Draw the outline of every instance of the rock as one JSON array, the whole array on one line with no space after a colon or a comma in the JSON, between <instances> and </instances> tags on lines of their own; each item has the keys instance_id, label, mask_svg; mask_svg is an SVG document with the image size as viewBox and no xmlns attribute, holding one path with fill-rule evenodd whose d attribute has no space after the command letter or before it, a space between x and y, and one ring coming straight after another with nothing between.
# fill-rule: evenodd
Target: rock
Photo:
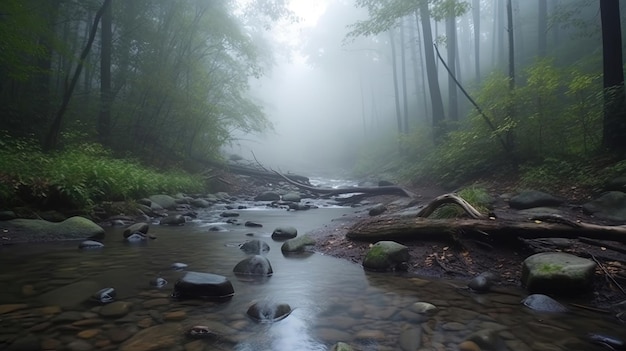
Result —
<instances>
[{"instance_id":1,"label":"rock","mask_svg":"<svg viewBox=\"0 0 626 351\"><path fill-rule=\"evenodd\" d=\"M288 304L282 303L276 303L268 301L261 301L255 303L249 307L246 313L250 317L254 320L262 323L273 322L281 320L287 317L291 312L291 308Z\"/></svg>"},{"instance_id":2,"label":"rock","mask_svg":"<svg viewBox=\"0 0 626 351\"><path fill-rule=\"evenodd\" d=\"M202 326L198 325L190 328L186 333L186 335L192 338L205 339L209 339L218 337L219 335L217 334L213 331L207 326Z\"/></svg>"},{"instance_id":3,"label":"rock","mask_svg":"<svg viewBox=\"0 0 626 351\"><path fill-rule=\"evenodd\" d=\"M103 317L107 317L116 318L125 316L129 312L130 308L130 303L122 301L116 301L103 306L98 313Z\"/></svg>"},{"instance_id":4,"label":"rock","mask_svg":"<svg viewBox=\"0 0 626 351\"><path fill-rule=\"evenodd\" d=\"M58 223L37 219L22 219L20 218L6 221L2 224L10 228L15 228L14 231L23 232L34 241L71 240L81 240L88 239L103 240L105 233L104 229L90 220L79 216L75 216Z\"/></svg>"},{"instance_id":5,"label":"rock","mask_svg":"<svg viewBox=\"0 0 626 351\"><path fill-rule=\"evenodd\" d=\"M530 208L539 207L545 207L558 206L563 203L563 199L558 198L552 195L539 191L531 190L527 190L529 191L524 191L512 197L509 201L509 206L512 208L521 210Z\"/></svg>"},{"instance_id":6,"label":"rock","mask_svg":"<svg viewBox=\"0 0 626 351\"><path fill-rule=\"evenodd\" d=\"M308 210L312 208L312 206L308 204L293 203L289 203L288 206L289 210L299 211Z\"/></svg>"},{"instance_id":7,"label":"rock","mask_svg":"<svg viewBox=\"0 0 626 351\"><path fill-rule=\"evenodd\" d=\"M128 237L124 239L125 242L130 243L143 243L147 242L147 236L146 236L141 233L137 232L132 234Z\"/></svg>"},{"instance_id":8,"label":"rock","mask_svg":"<svg viewBox=\"0 0 626 351\"><path fill-rule=\"evenodd\" d=\"M279 194L275 192L271 191L267 191L260 194L259 194L253 199L256 201L279 201L281 198Z\"/></svg>"},{"instance_id":9,"label":"rock","mask_svg":"<svg viewBox=\"0 0 626 351\"><path fill-rule=\"evenodd\" d=\"M174 270L181 271L187 268L188 266L188 265L184 263L177 262L170 265L170 268Z\"/></svg>"},{"instance_id":10,"label":"rock","mask_svg":"<svg viewBox=\"0 0 626 351\"><path fill-rule=\"evenodd\" d=\"M285 240L289 239L294 238L297 236L297 229L293 227L289 226L285 226L283 227L279 227L275 229L271 235L272 239L279 240Z\"/></svg>"},{"instance_id":11,"label":"rock","mask_svg":"<svg viewBox=\"0 0 626 351\"><path fill-rule=\"evenodd\" d=\"M567 312L568 310L566 307L548 296L540 294L532 294L522 300L522 304L533 310L541 312Z\"/></svg>"},{"instance_id":12,"label":"rock","mask_svg":"<svg viewBox=\"0 0 626 351\"><path fill-rule=\"evenodd\" d=\"M187 272L183 277L176 282L172 296L176 298L228 298L234 296L234 290L230 281L224 276L209 273L195 272Z\"/></svg>"},{"instance_id":13,"label":"rock","mask_svg":"<svg viewBox=\"0 0 626 351\"><path fill-rule=\"evenodd\" d=\"M88 342L84 340L74 340L67 344L67 348L71 351L89 351L94 349L93 345Z\"/></svg>"},{"instance_id":14,"label":"rock","mask_svg":"<svg viewBox=\"0 0 626 351\"><path fill-rule=\"evenodd\" d=\"M27 335L19 338L12 343L8 348L8 350L15 351L37 351L41 350L41 340L36 335Z\"/></svg>"},{"instance_id":15,"label":"rock","mask_svg":"<svg viewBox=\"0 0 626 351\"><path fill-rule=\"evenodd\" d=\"M87 240L81 242L78 247L80 249L97 249L105 247L103 246L105 245L100 242L91 240Z\"/></svg>"},{"instance_id":16,"label":"rock","mask_svg":"<svg viewBox=\"0 0 626 351\"><path fill-rule=\"evenodd\" d=\"M144 222L140 222L131 225L124 230L123 233L124 238L128 237L134 233L138 233L147 234L149 229L149 224Z\"/></svg>"},{"instance_id":17,"label":"rock","mask_svg":"<svg viewBox=\"0 0 626 351\"><path fill-rule=\"evenodd\" d=\"M626 342L618 337L605 334L593 333L589 333L586 337L588 341L594 344L600 345L610 350L626 350Z\"/></svg>"},{"instance_id":18,"label":"rock","mask_svg":"<svg viewBox=\"0 0 626 351\"><path fill-rule=\"evenodd\" d=\"M293 202L299 202L301 201L301 197L299 193L294 192L290 192L285 194L282 196L282 201Z\"/></svg>"},{"instance_id":19,"label":"rock","mask_svg":"<svg viewBox=\"0 0 626 351\"><path fill-rule=\"evenodd\" d=\"M475 342L471 341L462 341L458 346L459 351L481 351L481 349Z\"/></svg>"},{"instance_id":20,"label":"rock","mask_svg":"<svg viewBox=\"0 0 626 351\"><path fill-rule=\"evenodd\" d=\"M372 246L368 251L363 261L364 268L377 271L397 270L398 266L409 261L409 256L408 247L405 246L393 241L379 241Z\"/></svg>"},{"instance_id":21,"label":"rock","mask_svg":"<svg viewBox=\"0 0 626 351\"><path fill-rule=\"evenodd\" d=\"M181 345L182 341L183 330L180 323L166 323L147 328L137 333L120 345L119 350L122 351L147 351L169 349Z\"/></svg>"},{"instance_id":22,"label":"rock","mask_svg":"<svg viewBox=\"0 0 626 351\"><path fill-rule=\"evenodd\" d=\"M248 241L247 241L243 243L239 248L247 254L259 255L264 254L265 254L270 251L270 246L266 243L260 240L256 239Z\"/></svg>"},{"instance_id":23,"label":"rock","mask_svg":"<svg viewBox=\"0 0 626 351\"><path fill-rule=\"evenodd\" d=\"M379 203L372 207L368 212L369 216L376 216L381 214L385 212L387 209L385 205L381 203Z\"/></svg>"},{"instance_id":24,"label":"rock","mask_svg":"<svg viewBox=\"0 0 626 351\"><path fill-rule=\"evenodd\" d=\"M16 219L17 217L14 211L0 211L0 221L4 221L9 220Z\"/></svg>"},{"instance_id":25,"label":"rock","mask_svg":"<svg viewBox=\"0 0 626 351\"><path fill-rule=\"evenodd\" d=\"M249 227L263 227L263 225L255 222L250 221L246 221L244 225L244 226Z\"/></svg>"},{"instance_id":26,"label":"rock","mask_svg":"<svg viewBox=\"0 0 626 351\"><path fill-rule=\"evenodd\" d=\"M484 272L473 278L468 284L468 287L472 290L476 292L485 293L483 292L488 292L493 284L498 278L496 274L491 272Z\"/></svg>"},{"instance_id":27,"label":"rock","mask_svg":"<svg viewBox=\"0 0 626 351\"><path fill-rule=\"evenodd\" d=\"M0 315L8 313L27 308L29 306L26 304L2 304L4 305L0 305Z\"/></svg>"},{"instance_id":28,"label":"rock","mask_svg":"<svg viewBox=\"0 0 626 351\"><path fill-rule=\"evenodd\" d=\"M165 225L176 226L185 224L185 217L179 214L171 214L161 219L159 224L161 225Z\"/></svg>"},{"instance_id":29,"label":"rock","mask_svg":"<svg viewBox=\"0 0 626 351\"><path fill-rule=\"evenodd\" d=\"M241 215L237 212L233 211L225 211L221 213L220 216L225 218L238 217Z\"/></svg>"},{"instance_id":30,"label":"rock","mask_svg":"<svg viewBox=\"0 0 626 351\"><path fill-rule=\"evenodd\" d=\"M619 176L619 177L609 180L604 187L606 191L613 191L626 192L626 176Z\"/></svg>"},{"instance_id":31,"label":"rock","mask_svg":"<svg viewBox=\"0 0 626 351\"><path fill-rule=\"evenodd\" d=\"M533 255L524 260L522 267L522 273L521 280L523 285L532 293L541 293L563 295L574 295L589 291L592 286L592 281L596 265L594 261L569 254L560 252L546 252Z\"/></svg>"},{"instance_id":32,"label":"rock","mask_svg":"<svg viewBox=\"0 0 626 351\"><path fill-rule=\"evenodd\" d=\"M412 351L417 350L420 348L422 341L422 332L421 328L410 328L405 330L400 333L399 340L400 348L404 351Z\"/></svg>"},{"instance_id":33,"label":"rock","mask_svg":"<svg viewBox=\"0 0 626 351\"><path fill-rule=\"evenodd\" d=\"M353 347L346 343L342 342L337 342L339 343L334 344L330 351L354 351L355 349Z\"/></svg>"},{"instance_id":34,"label":"rock","mask_svg":"<svg viewBox=\"0 0 626 351\"><path fill-rule=\"evenodd\" d=\"M246 258L241 261L234 267L233 272L236 274L247 275L266 276L270 276L273 274L273 270L269 260L264 256L259 255L255 255Z\"/></svg>"},{"instance_id":35,"label":"rock","mask_svg":"<svg viewBox=\"0 0 626 351\"><path fill-rule=\"evenodd\" d=\"M201 208L207 208L211 206L211 204L209 201L202 199L193 199L190 201L190 205Z\"/></svg>"},{"instance_id":36,"label":"rock","mask_svg":"<svg viewBox=\"0 0 626 351\"><path fill-rule=\"evenodd\" d=\"M75 307L92 297L93 292L98 290L101 286L94 281L80 281L75 283L64 286L58 288L40 295L38 298L44 305L57 306L67 309Z\"/></svg>"},{"instance_id":37,"label":"rock","mask_svg":"<svg viewBox=\"0 0 626 351\"><path fill-rule=\"evenodd\" d=\"M100 303L105 304L110 303L114 301L117 294L114 288L104 288L92 295L92 299Z\"/></svg>"},{"instance_id":38,"label":"rock","mask_svg":"<svg viewBox=\"0 0 626 351\"><path fill-rule=\"evenodd\" d=\"M168 283L168 281L161 277L157 277L155 278L150 280L149 284L154 287L158 288L159 289L165 287Z\"/></svg>"},{"instance_id":39,"label":"rock","mask_svg":"<svg viewBox=\"0 0 626 351\"><path fill-rule=\"evenodd\" d=\"M305 235L290 239L284 242L281 247L281 251L284 253L293 253L306 251L305 250L307 246L315 245L316 241L309 236L305 234Z\"/></svg>"},{"instance_id":40,"label":"rock","mask_svg":"<svg viewBox=\"0 0 626 351\"><path fill-rule=\"evenodd\" d=\"M618 191L610 191L603 194L599 197L583 205L583 211L584 213L598 218L622 222L626 221L626 193Z\"/></svg>"},{"instance_id":41,"label":"rock","mask_svg":"<svg viewBox=\"0 0 626 351\"><path fill-rule=\"evenodd\" d=\"M151 200L151 205L156 204L160 207L164 209L175 209L177 205L176 200L176 199L168 195L164 195L160 194L162 195L153 195L149 197L150 202Z\"/></svg>"},{"instance_id":42,"label":"rock","mask_svg":"<svg viewBox=\"0 0 626 351\"><path fill-rule=\"evenodd\" d=\"M428 313L432 313L437 311L437 307L435 305L425 302L417 302L412 305L411 305L410 309L415 312L421 314Z\"/></svg>"},{"instance_id":43,"label":"rock","mask_svg":"<svg viewBox=\"0 0 626 351\"><path fill-rule=\"evenodd\" d=\"M502 339L499 335L497 330L489 329L484 329L476 332L470 335L467 339L472 342L476 344L480 347L479 350L500 350L507 349Z\"/></svg>"}]
</instances>

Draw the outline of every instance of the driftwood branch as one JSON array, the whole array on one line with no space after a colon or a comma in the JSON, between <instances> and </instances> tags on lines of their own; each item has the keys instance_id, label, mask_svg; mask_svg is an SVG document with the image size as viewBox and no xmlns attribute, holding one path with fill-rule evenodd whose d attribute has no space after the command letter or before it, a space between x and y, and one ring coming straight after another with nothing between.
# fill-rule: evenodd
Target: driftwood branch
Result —
<instances>
[{"instance_id":1,"label":"driftwood branch","mask_svg":"<svg viewBox=\"0 0 626 351\"><path fill-rule=\"evenodd\" d=\"M459 196L455 194L445 194L436 198L418 212L417 217L422 217L424 218L429 216L438 208L445 204L455 204L460 206L470 218L479 219L483 219L487 218L465 200Z\"/></svg>"},{"instance_id":2,"label":"driftwood branch","mask_svg":"<svg viewBox=\"0 0 626 351\"><path fill-rule=\"evenodd\" d=\"M279 172L275 171L273 172L284 179L284 180L297 187L314 193L330 196L353 193L364 193L370 195L398 195L408 197L412 197L415 195L401 187L395 186L365 187L336 188L321 188L303 184L293 180Z\"/></svg>"}]
</instances>

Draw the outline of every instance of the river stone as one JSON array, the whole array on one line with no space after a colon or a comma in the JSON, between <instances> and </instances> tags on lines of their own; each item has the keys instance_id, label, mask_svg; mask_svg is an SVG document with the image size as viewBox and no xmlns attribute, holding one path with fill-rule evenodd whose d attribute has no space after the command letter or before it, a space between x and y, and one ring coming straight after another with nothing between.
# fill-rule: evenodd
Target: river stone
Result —
<instances>
[{"instance_id":1,"label":"river stone","mask_svg":"<svg viewBox=\"0 0 626 351\"><path fill-rule=\"evenodd\" d=\"M567 308L557 301L548 296L540 294L532 294L527 297L521 301L523 305L533 310L541 312L566 312L569 310Z\"/></svg>"},{"instance_id":2,"label":"river stone","mask_svg":"<svg viewBox=\"0 0 626 351\"><path fill-rule=\"evenodd\" d=\"M92 296L93 292L98 290L100 286L94 281L80 281L78 282L61 287L40 295L38 298L44 305L56 305L66 309L77 306Z\"/></svg>"},{"instance_id":3,"label":"river stone","mask_svg":"<svg viewBox=\"0 0 626 351\"><path fill-rule=\"evenodd\" d=\"M234 296L234 290L230 281L224 276L209 273L195 272L187 272L183 277L176 282L172 296L176 298L228 298Z\"/></svg>"},{"instance_id":4,"label":"river stone","mask_svg":"<svg viewBox=\"0 0 626 351\"><path fill-rule=\"evenodd\" d=\"M307 246L315 245L316 241L306 234L301 236L288 240L283 243L280 250L284 253L288 253L303 252Z\"/></svg>"},{"instance_id":5,"label":"river stone","mask_svg":"<svg viewBox=\"0 0 626 351\"><path fill-rule=\"evenodd\" d=\"M573 295L589 291L592 286L592 281L596 265L594 261L569 254L560 252L546 252L533 255L525 259L522 265L522 273L521 280L523 285L532 293L541 293L563 295Z\"/></svg>"},{"instance_id":6,"label":"river stone","mask_svg":"<svg viewBox=\"0 0 626 351\"><path fill-rule=\"evenodd\" d=\"M233 211L225 211L221 213L220 216L226 218L238 217L241 215L237 212Z\"/></svg>"},{"instance_id":7,"label":"river stone","mask_svg":"<svg viewBox=\"0 0 626 351\"><path fill-rule=\"evenodd\" d=\"M399 266L406 263L409 259L408 247L393 241L379 241L370 247L363 261L364 268L376 271L380 271L395 270Z\"/></svg>"},{"instance_id":8,"label":"river stone","mask_svg":"<svg viewBox=\"0 0 626 351\"><path fill-rule=\"evenodd\" d=\"M299 202L301 201L301 197L299 193L294 192L290 192L285 194L282 196L282 201L293 202Z\"/></svg>"},{"instance_id":9,"label":"river stone","mask_svg":"<svg viewBox=\"0 0 626 351\"><path fill-rule=\"evenodd\" d=\"M339 343L334 344L330 351L354 351L355 349L350 345L346 343L342 342L337 342Z\"/></svg>"},{"instance_id":10,"label":"river stone","mask_svg":"<svg viewBox=\"0 0 626 351\"><path fill-rule=\"evenodd\" d=\"M267 191L259 194L253 199L256 201L280 201L280 196L278 193L271 191Z\"/></svg>"},{"instance_id":11,"label":"river stone","mask_svg":"<svg viewBox=\"0 0 626 351\"><path fill-rule=\"evenodd\" d=\"M297 229L294 227L289 226L286 226L282 227L277 227L273 232L271 237L274 239L279 240L284 240L294 238L297 236Z\"/></svg>"},{"instance_id":12,"label":"river stone","mask_svg":"<svg viewBox=\"0 0 626 351\"><path fill-rule=\"evenodd\" d=\"M265 254L270 251L270 246L266 243L263 241L257 239L251 240L250 240L243 243L239 248L247 254L251 254L256 255Z\"/></svg>"},{"instance_id":13,"label":"river stone","mask_svg":"<svg viewBox=\"0 0 626 351\"><path fill-rule=\"evenodd\" d=\"M100 290L94 294L92 295L92 299L100 303L105 304L113 302L115 299L117 294L114 288L112 288L108 287Z\"/></svg>"},{"instance_id":14,"label":"river stone","mask_svg":"<svg viewBox=\"0 0 626 351\"><path fill-rule=\"evenodd\" d=\"M288 304L282 303L276 303L268 301L259 301L250 306L246 312L249 317L258 322L264 323L273 322L281 320L285 318L291 313L292 309Z\"/></svg>"},{"instance_id":15,"label":"river stone","mask_svg":"<svg viewBox=\"0 0 626 351\"><path fill-rule=\"evenodd\" d=\"M176 199L168 195L158 194L160 195L153 195L149 197L149 201L150 200L152 204L158 204L161 208L168 209L175 209L177 205L176 200Z\"/></svg>"},{"instance_id":16,"label":"river stone","mask_svg":"<svg viewBox=\"0 0 626 351\"><path fill-rule=\"evenodd\" d=\"M32 241L72 240L89 239L93 239L100 240L104 238L105 233L104 229L90 220L79 216L73 216L61 222L53 222L37 219L22 219L20 218L7 221L3 225L10 229L14 227L17 232L25 232L27 237L30 237Z\"/></svg>"},{"instance_id":17,"label":"river stone","mask_svg":"<svg viewBox=\"0 0 626 351\"><path fill-rule=\"evenodd\" d=\"M176 226L185 224L185 217L179 214L171 214L161 219L159 224L161 225L165 225Z\"/></svg>"},{"instance_id":18,"label":"river stone","mask_svg":"<svg viewBox=\"0 0 626 351\"><path fill-rule=\"evenodd\" d=\"M83 249L96 249L103 248L104 246L104 244L100 242L92 240L85 240L87 241L83 241L79 244L78 248Z\"/></svg>"},{"instance_id":19,"label":"river stone","mask_svg":"<svg viewBox=\"0 0 626 351\"><path fill-rule=\"evenodd\" d=\"M262 224L250 221L246 221L244 225L244 226L249 227L263 227L263 225Z\"/></svg>"},{"instance_id":20,"label":"river stone","mask_svg":"<svg viewBox=\"0 0 626 351\"><path fill-rule=\"evenodd\" d=\"M116 301L103 306L99 311L99 314L103 317L109 317L116 318L125 316L129 312L130 308L130 303L122 301Z\"/></svg>"},{"instance_id":21,"label":"river stone","mask_svg":"<svg viewBox=\"0 0 626 351\"><path fill-rule=\"evenodd\" d=\"M191 205L195 207L203 208L207 208L211 206L211 203L208 201L204 199L200 199L199 198L195 199L192 199L190 202Z\"/></svg>"},{"instance_id":22,"label":"river stone","mask_svg":"<svg viewBox=\"0 0 626 351\"><path fill-rule=\"evenodd\" d=\"M385 212L387 209L385 205L381 203L375 205L368 211L369 216L376 216L381 214Z\"/></svg>"},{"instance_id":23,"label":"river stone","mask_svg":"<svg viewBox=\"0 0 626 351\"><path fill-rule=\"evenodd\" d=\"M2 304L4 305L0 305L0 315L8 313L27 308L29 306L26 304Z\"/></svg>"},{"instance_id":24,"label":"river stone","mask_svg":"<svg viewBox=\"0 0 626 351\"><path fill-rule=\"evenodd\" d=\"M171 348L182 344L183 339L183 328L180 323L166 323L147 328L138 332L120 346L119 351L146 351L170 349Z\"/></svg>"},{"instance_id":25,"label":"river stone","mask_svg":"<svg viewBox=\"0 0 626 351\"><path fill-rule=\"evenodd\" d=\"M411 306L411 310L415 312L420 314L436 312L438 308L434 305L426 302L417 302L412 305Z\"/></svg>"},{"instance_id":26,"label":"river stone","mask_svg":"<svg viewBox=\"0 0 626 351\"><path fill-rule=\"evenodd\" d=\"M589 215L592 215L598 218L623 222L626 221L626 193L618 191L610 191L603 194L599 197L583 205L583 212Z\"/></svg>"},{"instance_id":27,"label":"river stone","mask_svg":"<svg viewBox=\"0 0 626 351\"><path fill-rule=\"evenodd\" d=\"M141 233L137 232L132 234L123 240L126 242L131 243L136 243L145 242L147 241L147 237Z\"/></svg>"},{"instance_id":28,"label":"river stone","mask_svg":"<svg viewBox=\"0 0 626 351\"><path fill-rule=\"evenodd\" d=\"M270 276L273 274L273 270L269 260L264 256L259 255L255 255L246 258L241 261L234 267L233 272L236 274L247 275L266 276Z\"/></svg>"},{"instance_id":29,"label":"river stone","mask_svg":"<svg viewBox=\"0 0 626 351\"><path fill-rule=\"evenodd\" d=\"M12 343L8 348L8 350L14 351L37 351L41 350L41 340L35 335L31 334L19 338Z\"/></svg>"},{"instance_id":30,"label":"river stone","mask_svg":"<svg viewBox=\"0 0 626 351\"><path fill-rule=\"evenodd\" d=\"M400 348L404 351L411 351L418 350L421 345L422 333L422 328L410 328L405 330L400 333L399 340Z\"/></svg>"},{"instance_id":31,"label":"river stone","mask_svg":"<svg viewBox=\"0 0 626 351\"><path fill-rule=\"evenodd\" d=\"M138 232L140 233L147 234L149 229L149 224L144 222L140 222L131 225L124 230L123 233L124 238L126 238L133 234Z\"/></svg>"},{"instance_id":32,"label":"river stone","mask_svg":"<svg viewBox=\"0 0 626 351\"><path fill-rule=\"evenodd\" d=\"M509 201L509 207L520 210L525 209L537 207L545 207L558 206L563 203L563 199L558 198L550 194L545 193L540 191L532 190L527 190L529 191L524 191L512 197Z\"/></svg>"}]
</instances>

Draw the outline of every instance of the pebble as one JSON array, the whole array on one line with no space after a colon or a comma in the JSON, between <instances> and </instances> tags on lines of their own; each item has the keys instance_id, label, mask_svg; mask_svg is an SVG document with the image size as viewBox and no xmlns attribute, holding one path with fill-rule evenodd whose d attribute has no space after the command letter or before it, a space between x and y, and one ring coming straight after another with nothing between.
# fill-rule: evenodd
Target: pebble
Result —
<instances>
[{"instance_id":1,"label":"pebble","mask_svg":"<svg viewBox=\"0 0 626 351\"><path fill-rule=\"evenodd\" d=\"M481 349L475 342L471 341L464 341L458 345L459 351L481 351Z\"/></svg>"},{"instance_id":2,"label":"pebble","mask_svg":"<svg viewBox=\"0 0 626 351\"><path fill-rule=\"evenodd\" d=\"M84 330L78 333L77 336L82 339L90 339L94 337L100 333L100 330L98 329L86 329L88 330Z\"/></svg>"}]
</instances>

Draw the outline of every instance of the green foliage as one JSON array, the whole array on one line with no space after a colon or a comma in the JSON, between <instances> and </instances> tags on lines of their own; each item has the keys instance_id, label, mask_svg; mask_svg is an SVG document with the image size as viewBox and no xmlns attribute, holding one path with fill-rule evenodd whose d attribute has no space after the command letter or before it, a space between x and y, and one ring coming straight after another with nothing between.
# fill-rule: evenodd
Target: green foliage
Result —
<instances>
[{"instance_id":1,"label":"green foliage","mask_svg":"<svg viewBox=\"0 0 626 351\"><path fill-rule=\"evenodd\" d=\"M32 140L14 139L4 135L0 148L0 176L2 180L0 188L0 201L4 206L22 204L45 206L63 206L71 208L89 208L95 201L135 199L158 193L199 192L205 190L206 184L202 178L176 170L164 172L142 166L139 162L128 159L114 159L110 152L98 144L82 144L54 154L43 154Z\"/></svg>"},{"instance_id":2,"label":"green foliage","mask_svg":"<svg viewBox=\"0 0 626 351\"><path fill-rule=\"evenodd\" d=\"M487 189L477 186L469 186L471 187L464 188L457 192L457 194L473 206L475 209L484 214L488 213L489 207L493 200L486 190ZM430 217L438 219L462 217L465 213L463 209L457 205L452 204L442 206L433 212Z\"/></svg>"}]
</instances>

